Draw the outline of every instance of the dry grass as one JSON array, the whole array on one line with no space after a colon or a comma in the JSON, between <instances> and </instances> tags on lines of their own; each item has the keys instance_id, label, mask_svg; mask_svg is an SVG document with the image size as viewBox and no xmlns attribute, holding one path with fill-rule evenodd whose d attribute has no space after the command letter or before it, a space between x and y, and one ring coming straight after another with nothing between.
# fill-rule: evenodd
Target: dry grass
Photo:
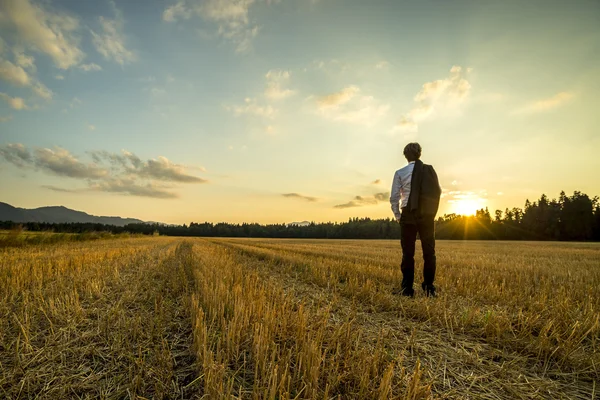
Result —
<instances>
[{"instance_id":1,"label":"dry grass","mask_svg":"<svg viewBox=\"0 0 600 400\"><path fill-rule=\"evenodd\" d=\"M26 231L18 228L11 230L0 230L0 248L7 247L23 247L31 245L56 244L56 243L75 242L89 241L111 239L124 239L134 237L142 237L142 235L125 233L115 234L108 232L95 232L73 233L56 233L48 231L34 232Z\"/></svg>"},{"instance_id":2,"label":"dry grass","mask_svg":"<svg viewBox=\"0 0 600 400\"><path fill-rule=\"evenodd\" d=\"M597 396L600 367L600 295L600 246L596 244L546 243L438 242L438 299L402 299L389 294L399 282L400 244L390 241L327 241L305 240L182 239L154 238L48 244L0 249L0 398L95 398L384 399L475 398L497 399L564 398L590 399Z\"/></svg>"}]
</instances>

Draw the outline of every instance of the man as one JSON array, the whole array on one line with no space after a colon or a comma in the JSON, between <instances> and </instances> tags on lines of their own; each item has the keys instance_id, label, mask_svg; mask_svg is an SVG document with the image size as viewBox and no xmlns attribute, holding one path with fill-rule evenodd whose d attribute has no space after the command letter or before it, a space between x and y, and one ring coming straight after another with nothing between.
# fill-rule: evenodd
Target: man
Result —
<instances>
[{"instance_id":1,"label":"man","mask_svg":"<svg viewBox=\"0 0 600 400\"><path fill-rule=\"evenodd\" d=\"M423 252L424 264L422 288L427 296L435 297L436 290L434 282L436 267L434 219L439 205L441 190L436 173L432 166L423 164L420 159L422 149L418 143L410 143L405 146L403 153L408 162L406 166L395 172L392 185L390 201L392 210L396 219L401 225L401 244L403 256L401 266L403 277L400 292L403 296L414 297L413 285L414 277L414 257L417 232L420 237Z\"/></svg>"}]
</instances>

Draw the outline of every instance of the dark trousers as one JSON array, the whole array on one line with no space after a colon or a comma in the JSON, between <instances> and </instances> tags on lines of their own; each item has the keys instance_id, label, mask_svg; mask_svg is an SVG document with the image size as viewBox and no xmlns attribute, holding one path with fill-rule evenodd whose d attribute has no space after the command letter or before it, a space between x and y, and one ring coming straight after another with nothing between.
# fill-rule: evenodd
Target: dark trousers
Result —
<instances>
[{"instance_id":1,"label":"dark trousers","mask_svg":"<svg viewBox=\"0 0 600 400\"><path fill-rule=\"evenodd\" d=\"M424 284L428 286L432 286L435 278L436 266L435 243L435 229L433 217L424 217L416 216L403 209L401 220L401 245L403 254L401 266L401 270L403 275L402 286L403 289L412 290L414 279L414 258L417 233L420 237L424 261Z\"/></svg>"}]
</instances>

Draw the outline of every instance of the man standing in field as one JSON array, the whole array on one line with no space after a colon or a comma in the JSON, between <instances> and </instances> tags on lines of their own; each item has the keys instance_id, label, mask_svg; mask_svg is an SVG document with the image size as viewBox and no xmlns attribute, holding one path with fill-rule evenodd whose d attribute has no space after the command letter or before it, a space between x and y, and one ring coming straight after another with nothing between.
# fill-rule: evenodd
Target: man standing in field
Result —
<instances>
[{"instance_id":1,"label":"man standing in field","mask_svg":"<svg viewBox=\"0 0 600 400\"><path fill-rule=\"evenodd\" d=\"M435 238L434 219L438 209L441 193L441 188L434 168L430 165L426 165L420 160L422 148L418 143L410 143L405 146L403 153L409 164L395 172L392 185L390 201L392 210L396 219L401 224L401 244L403 256L401 266L403 277L401 289L393 291L409 297L414 297L413 283L414 279L414 258L417 233L420 237L424 261L424 280L421 286L427 296L435 297L435 290L434 281L436 269Z\"/></svg>"}]
</instances>

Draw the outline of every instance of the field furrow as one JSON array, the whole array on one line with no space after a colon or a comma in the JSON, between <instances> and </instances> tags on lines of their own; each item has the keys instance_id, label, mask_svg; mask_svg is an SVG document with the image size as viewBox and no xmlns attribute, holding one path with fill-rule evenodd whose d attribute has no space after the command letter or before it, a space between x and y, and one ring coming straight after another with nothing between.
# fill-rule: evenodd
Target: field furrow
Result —
<instances>
[{"instance_id":1,"label":"field furrow","mask_svg":"<svg viewBox=\"0 0 600 400\"><path fill-rule=\"evenodd\" d=\"M506 348L534 360L534 365L545 374L571 374L591 385L597 376L598 350L595 345L598 334L598 316L591 311L587 317L588 326L581 330L578 338L569 343L564 339L573 339L576 329L563 330L560 344L552 343L552 335L559 336L558 329L545 335L532 335L533 331L552 324L544 317L563 318L569 314L553 314L556 310L547 310L542 316L525 315L522 308L516 313L511 313L511 305L504 304L513 298L501 300L491 306L478 301L476 294L472 300L465 297L453 298L448 291L437 300L434 307L429 301L411 301L410 305L390 295L391 287L398 282L398 271L368 263L369 264L340 262L336 257L329 258L324 254L311 258L302 253L295 252L293 248L275 249L246 242L224 240L219 243L235 248L243 254L262 260L278 268L292 271L293 276L336 292L349 298L354 298L378 311L396 311L405 319L430 322L454 334L458 332L472 336L477 340L492 344L501 349ZM581 325L581 315L572 315L575 320L571 326ZM561 323L568 326L567 321Z\"/></svg>"},{"instance_id":2,"label":"field furrow","mask_svg":"<svg viewBox=\"0 0 600 400\"><path fill-rule=\"evenodd\" d=\"M2 286L0 313L0 397L11 399L41 398L46 399L81 398L134 398L138 396L157 398L180 398L185 392L184 388L195 376L194 358L191 349L191 329L188 294L189 285L180 266L175 241L170 240L157 242L138 241L87 243L72 247L58 246L47 249L34 260L20 250L4 253L0 265L0 275L13 281L12 286Z\"/></svg>"},{"instance_id":3,"label":"field furrow","mask_svg":"<svg viewBox=\"0 0 600 400\"><path fill-rule=\"evenodd\" d=\"M596 397L599 375L600 246L591 244L458 242L438 242L438 298L401 298L390 293L401 280L399 243L389 241L340 241L239 239L187 239L156 237L26 245L0 249L0 398L17 399L153 398L158 399L465 399L588 399Z\"/></svg>"}]
</instances>

